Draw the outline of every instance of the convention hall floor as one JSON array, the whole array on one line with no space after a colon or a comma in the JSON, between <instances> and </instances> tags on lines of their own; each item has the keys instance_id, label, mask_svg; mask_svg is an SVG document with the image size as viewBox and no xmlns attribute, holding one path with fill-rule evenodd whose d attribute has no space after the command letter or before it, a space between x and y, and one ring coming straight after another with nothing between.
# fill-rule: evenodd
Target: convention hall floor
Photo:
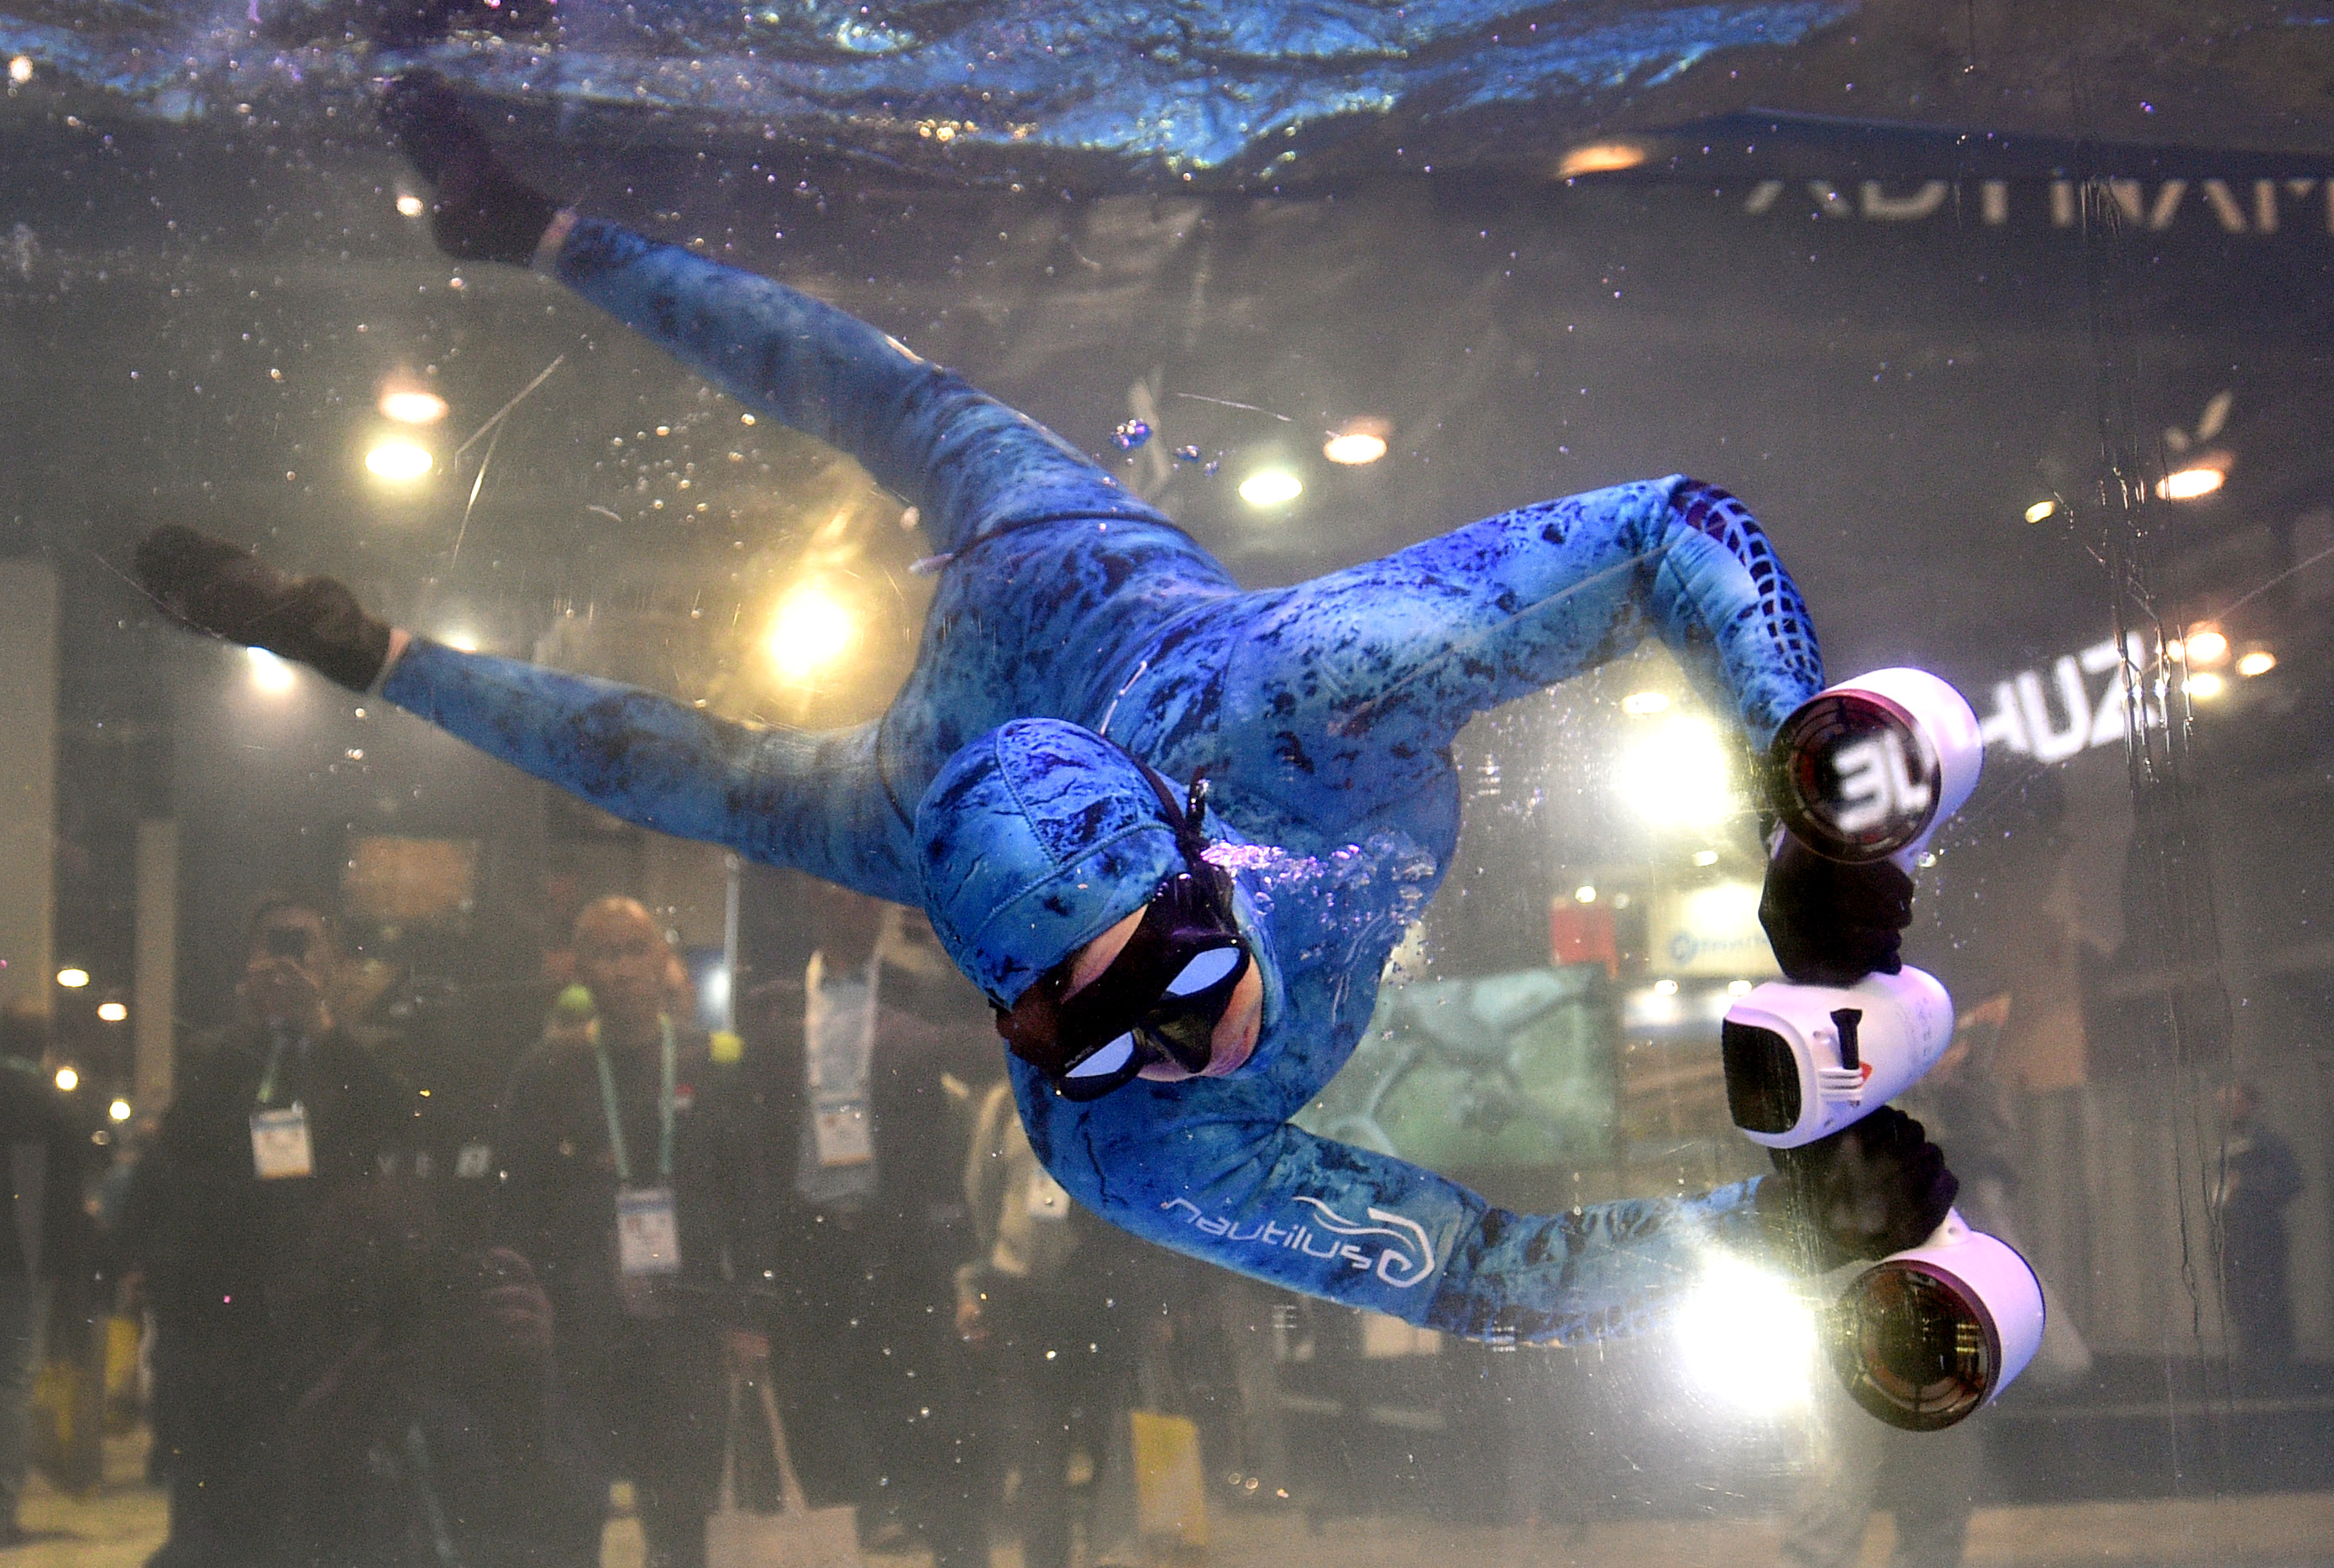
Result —
<instances>
[{"instance_id":1,"label":"convention hall floor","mask_svg":"<svg viewBox=\"0 0 2334 1568\"><path fill-rule=\"evenodd\" d=\"M1434 1562L1547 1568L1759 1568L1776 1562L1779 1529L1761 1520L1599 1522L1580 1530L1461 1526L1404 1517L1330 1519L1316 1533L1299 1516L1235 1513L1213 1521L1213 1547L1205 1556L1180 1558L1174 1568L1301 1568L1315 1563L1343 1568L1414 1568ZM1978 1568L2334 1568L2334 1492L1984 1508L1973 1519L1966 1563ZM165 1508L161 1494L143 1485L143 1435L109 1442L106 1485L87 1499L60 1495L36 1477L28 1491L22 1521L41 1538L0 1554L0 1568L139 1568L164 1535ZM611 1524L603 1568L639 1568L643 1555L637 1525L622 1517ZM1890 1556L1892 1528L1882 1515L1866 1533L1860 1568L1885 1568ZM868 1568L920 1568L924 1557L869 1554ZM995 1568L1019 1568L1018 1552L1008 1546L996 1553Z\"/></svg>"}]
</instances>

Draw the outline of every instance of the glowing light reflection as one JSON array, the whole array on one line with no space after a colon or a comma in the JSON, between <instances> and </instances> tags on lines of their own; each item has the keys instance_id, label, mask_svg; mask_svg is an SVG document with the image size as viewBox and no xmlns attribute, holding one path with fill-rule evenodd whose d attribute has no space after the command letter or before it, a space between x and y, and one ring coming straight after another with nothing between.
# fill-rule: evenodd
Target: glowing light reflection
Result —
<instances>
[{"instance_id":1,"label":"glowing light reflection","mask_svg":"<svg viewBox=\"0 0 2334 1568\"><path fill-rule=\"evenodd\" d=\"M444 399L428 390L408 388L400 388L383 391L378 407L384 417L400 423L417 426L427 426L443 419L448 411L448 406Z\"/></svg>"},{"instance_id":2,"label":"glowing light reflection","mask_svg":"<svg viewBox=\"0 0 2334 1568\"><path fill-rule=\"evenodd\" d=\"M84 987L90 983L90 976L85 970L77 967L69 967L59 970L55 977L58 986L73 990Z\"/></svg>"},{"instance_id":3,"label":"glowing light reflection","mask_svg":"<svg viewBox=\"0 0 2334 1568\"><path fill-rule=\"evenodd\" d=\"M252 684L261 693L270 696L280 696L292 690L296 682L295 668L269 650L255 646L246 649Z\"/></svg>"},{"instance_id":4,"label":"glowing light reflection","mask_svg":"<svg viewBox=\"0 0 2334 1568\"><path fill-rule=\"evenodd\" d=\"M428 449L408 441L391 439L376 445L365 456L364 466L373 476L391 483L406 483L420 479L429 472L435 462Z\"/></svg>"},{"instance_id":5,"label":"glowing light reflection","mask_svg":"<svg viewBox=\"0 0 2334 1568\"><path fill-rule=\"evenodd\" d=\"M1818 1340L1815 1315L1808 1303L1783 1278L1760 1270L1738 1258L1721 1256L1712 1262L1702 1281L1683 1303L1674 1327L1682 1350L1681 1361L1690 1386L1716 1403L1742 1411L1770 1415L1785 1413L1805 1406L1812 1389Z\"/></svg>"},{"instance_id":6,"label":"glowing light reflection","mask_svg":"<svg viewBox=\"0 0 2334 1568\"><path fill-rule=\"evenodd\" d=\"M1652 822L1666 825L1709 827L1732 815L1737 804L1727 754L1713 726L1700 719L1675 717L1634 742L1623 754L1615 778L1623 796L1639 815Z\"/></svg>"},{"instance_id":7,"label":"glowing light reflection","mask_svg":"<svg viewBox=\"0 0 2334 1568\"><path fill-rule=\"evenodd\" d=\"M2241 656L2236 664L2237 672L2242 676L2251 678L2265 674L2277 666L2277 659L2266 649L2254 649Z\"/></svg>"},{"instance_id":8,"label":"glowing light reflection","mask_svg":"<svg viewBox=\"0 0 2334 1568\"><path fill-rule=\"evenodd\" d=\"M1558 178L1569 178L1590 174L1621 171L1638 167L1646 161L1646 150L1639 145L1624 142L1587 144L1568 150L1558 166Z\"/></svg>"},{"instance_id":9,"label":"glowing light reflection","mask_svg":"<svg viewBox=\"0 0 2334 1568\"><path fill-rule=\"evenodd\" d=\"M799 683L845 655L857 636L856 623L850 611L832 595L823 583L813 582L797 586L781 601L765 640L765 649L779 677L789 683Z\"/></svg>"},{"instance_id":10,"label":"glowing light reflection","mask_svg":"<svg viewBox=\"0 0 2334 1568\"><path fill-rule=\"evenodd\" d=\"M2156 491L2159 498L2178 501L2200 499L2219 490L2226 481L2224 473L2216 468L2200 467L2180 470L2168 475L2156 485Z\"/></svg>"},{"instance_id":11,"label":"glowing light reflection","mask_svg":"<svg viewBox=\"0 0 2334 1568\"><path fill-rule=\"evenodd\" d=\"M126 1005L119 1001L107 1001L97 1008L97 1016L102 1021L109 1023L119 1023L127 1020L128 1013Z\"/></svg>"},{"instance_id":12,"label":"glowing light reflection","mask_svg":"<svg viewBox=\"0 0 2334 1568\"><path fill-rule=\"evenodd\" d=\"M1295 501L1303 493L1303 484L1297 476L1283 470L1265 470L1250 476L1239 484L1238 492L1241 499L1249 505L1263 508L1285 505Z\"/></svg>"}]
</instances>

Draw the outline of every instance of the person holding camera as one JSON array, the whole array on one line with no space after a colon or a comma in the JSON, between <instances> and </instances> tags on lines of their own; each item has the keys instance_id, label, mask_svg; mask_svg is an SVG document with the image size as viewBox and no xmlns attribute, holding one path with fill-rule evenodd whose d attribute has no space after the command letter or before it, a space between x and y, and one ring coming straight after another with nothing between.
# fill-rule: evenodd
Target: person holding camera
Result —
<instances>
[{"instance_id":1,"label":"person holding camera","mask_svg":"<svg viewBox=\"0 0 2334 1568\"><path fill-rule=\"evenodd\" d=\"M150 1562L158 1568L353 1562L365 1554L366 1514L348 1505L365 1486L368 1448L394 1402L387 1348L396 1315L402 1194L397 1183L412 1115L411 1094L334 1015L331 1002L340 954L329 915L314 901L282 895L263 900L249 920L236 1024L190 1045L181 1083L127 1198L121 1233L126 1263L142 1273L156 1317L156 1469L170 1489L170 1535Z\"/></svg>"}]
</instances>

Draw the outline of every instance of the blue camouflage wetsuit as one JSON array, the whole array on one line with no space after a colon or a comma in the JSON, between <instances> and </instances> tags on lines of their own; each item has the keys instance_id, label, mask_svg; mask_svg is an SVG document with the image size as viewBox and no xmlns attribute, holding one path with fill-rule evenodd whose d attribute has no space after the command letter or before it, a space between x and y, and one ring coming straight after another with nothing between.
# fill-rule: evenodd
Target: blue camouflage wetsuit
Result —
<instances>
[{"instance_id":1,"label":"blue camouflage wetsuit","mask_svg":"<svg viewBox=\"0 0 2334 1568\"><path fill-rule=\"evenodd\" d=\"M1712 1244L1752 1236L1752 1182L1688 1198L1615 1202L1549 1217L1519 1217L1403 1160L1315 1138L1288 1123L1347 1059L1369 1019L1384 961L1445 871L1460 830L1460 789L1448 747L1468 717L1661 637L1759 746L1823 680L1804 606L1747 510L1718 489L1674 477L1532 505L1295 587L1247 593L1181 531L1056 436L844 313L773 283L586 218L557 254L557 275L757 410L842 447L920 511L944 567L911 677L882 720L816 736L728 723L652 693L415 640L381 687L388 699L623 818L926 909L958 963L1000 1005L1145 899L1179 862L1156 803L1117 746L1176 779L1210 778L1216 858L1235 868L1239 911L1265 983L1264 1022L1253 1058L1228 1077L1130 1085L1088 1104L1061 1100L1026 1063L1008 1063L1032 1146L1080 1203L1143 1237L1294 1290L1478 1338L1572 1341L1646 1328Z\"/></svg>"}]
</instances>

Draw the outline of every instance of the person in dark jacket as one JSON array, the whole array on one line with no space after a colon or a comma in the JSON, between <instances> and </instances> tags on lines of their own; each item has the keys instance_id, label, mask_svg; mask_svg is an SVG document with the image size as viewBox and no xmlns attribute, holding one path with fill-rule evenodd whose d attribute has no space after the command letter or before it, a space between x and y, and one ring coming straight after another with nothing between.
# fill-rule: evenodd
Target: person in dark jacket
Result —
<instances>
[{"instance_id":1,"label":"person in dark jacket","mask_svg":"<svg viewBox=\"0 0 2334 1568\"><path fill-rule=\"evenodd\" d=\"M795 1450L815 1501L854 1501L864 1529L879 1540L894 1525L921 1536L940 1568L985 1568L989 1548L979 1510L981 1468L970 1361L953 1330L953 1272L971 1249L959 1174L975 1088L997 1075L997 1052L984 1007L910 910L813 883L819 945L800 984L781 980L755 991L747 1013L750 1060L763 1090L775 1254L785 1258L780 1294L790 1352L777 1372L788 1402L821 1441Z\"/></svg>"},{"instance_id":2,"label":"person in dark jacket","mask_svg":"<svg viewBox=\"0 0 2334 1568\"><path fill-rule=\"evenodd\" d=\"M2292 1358L2294 1346L2285 1210L2303 1190L2300 1168L2290 1143L2258 1120L2259 1093L2250 1082L2237 1082L2223 1092L2229 1125L2215 1205L2222 1230L2223 1293L2227 1314L2248 1372L2257 1374L2283 1367Z\"/></svg>"},{"instance_id":3,"label":"person in dark jacket","mask_svg":"<svg viewBox=\"0 0 2334 1568\"><path fill-rule=\"evenodd\" d=\"M43 1356L56 1282L84 1277L92 1256L92 1230L82 1207L92 1147L68 1111L46 1065L47 1019L13 1006L0 1019L0 1144L5 1145L14 1222L11 1234L0 1236L0 1546L25 1539L16 1515L28 1468L34 1380Z\"/></svg>"},{"instance_id":4,"label":"person in dark jacket","mask_svg":"<svg viewBox=\"0 0 2334 1568\"><path fill-rule=\"evenodd\" d=\"M751 1213L756 1168L735 1065L714 1062L709 1034L670 1015L664 988L671 946L651 912L632 899L604 898L584 909L574 928L577 972L592 1000L589 1027L555 1031L520 1063L502 1103L499 1236L535 1265L553 1308L558 1371L581 1420L616 1473L631 1478L653 1564L690 1565L704 1561L704 1522L716 1502L726 1406L724 1366L744 1367L768 1353L756 1298L766 1287Z\"/></svg>"},{"instance_id":5,"label":"person in dark jacket","mask_svg":"<svg viewBox=\"0 0 2334 1568\"><path fill-rule=\"evenodd\" d=\"M333 1017L327 1002L339 957L333 928L320 907L295 898L269 898L253 914L239 996L244 1020L192 1049L153 1146L140 1164L121 1228L123 1255L144 1275L157 1324L156 1439L170 1495L170 1535L150 1562L158 1568L259 1568L370 1561L373 1521L351 1500L367 1496L369 1455L397 1410L389 1348L411 1294L399 1276L407 1223L400 1184L412 1097Z\"/></svg>"}]
</instances>

